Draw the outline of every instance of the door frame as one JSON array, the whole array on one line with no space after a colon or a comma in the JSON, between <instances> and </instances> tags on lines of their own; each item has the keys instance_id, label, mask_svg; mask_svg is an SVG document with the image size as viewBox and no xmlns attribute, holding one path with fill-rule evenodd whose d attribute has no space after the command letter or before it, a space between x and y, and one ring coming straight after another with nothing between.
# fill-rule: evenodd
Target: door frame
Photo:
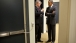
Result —
<instances>
[{"instance_id":1,"label":"door frame","mask_svg":"<svg viewBox=\"0 0 76 43\"><path fill-rule=\"evenodd\" d=\"M35 18L34 11L34 0L24 0L23 3L24 1L23 5L24 3L24 25L25 29L24 27L25 31L25 43L35 43L35 21L34 16ZM31 5L32 5L32 6L31 7Z\"/></svg>"}]
</instances>

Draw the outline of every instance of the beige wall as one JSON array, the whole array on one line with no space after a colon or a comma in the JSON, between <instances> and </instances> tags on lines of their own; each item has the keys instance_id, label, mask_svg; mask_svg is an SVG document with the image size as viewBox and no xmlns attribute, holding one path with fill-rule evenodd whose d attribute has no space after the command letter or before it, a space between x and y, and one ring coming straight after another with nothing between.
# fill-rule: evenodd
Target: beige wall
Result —
<instances>
[{"instance_id":1,"label":"beige wall","mask_svg":"<svg viewBox=\"0 0 76 43\"><path fill-rule=\"evenodd\" d=\"M69 5L70 7L69 3L70 5L69 0L60 0L60 4L59 7L60 5L59 10L59 32L58 43L68 43L68 34L69 30L68 32L69 28L69 24L70 20L69 17L70 19L69 15L70 16L69 14L70 8Z\"/></svg>"},{"instance_id":2,"label":"beige wall","mask_svg":"<svg viewBox=\"0 0 76 43\"><path fill-rule=\"evenodd\" d=\"M76 43L76 0L71 0L71 6L70 19L70 23L69 36L69 43Z\"/></svg>"},{"instance_id":3,"label":"beige wall","mask_svg":"<svg viewBox=\"0 0 76 43\"><path fill-rule=\"evenodd\" d=\"M59 20L59 34L58 43L76 43L76 18L75 20L76 16L75 18L76 14L76 4L75 6L76 2L75 4L76 0L60 0L60 7Z\"/></svg>"}]
</instances>

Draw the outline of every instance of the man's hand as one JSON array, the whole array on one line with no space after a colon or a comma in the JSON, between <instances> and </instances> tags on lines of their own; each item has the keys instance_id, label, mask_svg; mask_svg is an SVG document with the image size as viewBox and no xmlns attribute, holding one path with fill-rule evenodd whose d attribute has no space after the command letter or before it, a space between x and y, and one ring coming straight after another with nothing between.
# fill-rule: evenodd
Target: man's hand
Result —
<instances>
[{"instance_id":1,"label":"man's hand","mask_svg":"<svg viewBox=\"0 0 76 43\"><path fill-rule=\"evenodd\" d=\"M44 12L44 9L42 9L41 12Z\"/></svg>"},{"instance_id":2,"label":"man's hand","mask_svg":"<svg viewBox=\"0 0 76 43\"><path fill-rule=\"evenodd\" d=\"M54 14L55 12L56 11L51 12Z\"/></svg>"}]
</instances>

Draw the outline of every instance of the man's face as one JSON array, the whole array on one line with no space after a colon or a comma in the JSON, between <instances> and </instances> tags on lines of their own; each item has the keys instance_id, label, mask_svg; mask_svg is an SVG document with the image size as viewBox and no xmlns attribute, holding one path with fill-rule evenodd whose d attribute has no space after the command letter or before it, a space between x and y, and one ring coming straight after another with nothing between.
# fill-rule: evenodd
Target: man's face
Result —
<instances>
[{"instance_id":1,"label":"man's face","mask_svg":"<svg viewBox=\"0 0 76 43\"><path fill-rule=\"evenodd\" d=\"M48 6L51 6L52 4L52 2L48 1Z\"/></svg>"},{"instance_id":2,"label":"man's face","mask_svg":"<svg viewBox=\"0 0 76 43\"><path fill-rule=\"evenodd\" d=\"M41 5L40 1L39 3L38 1L37 6L40 7Z\"/></svg>"}]
</instances>

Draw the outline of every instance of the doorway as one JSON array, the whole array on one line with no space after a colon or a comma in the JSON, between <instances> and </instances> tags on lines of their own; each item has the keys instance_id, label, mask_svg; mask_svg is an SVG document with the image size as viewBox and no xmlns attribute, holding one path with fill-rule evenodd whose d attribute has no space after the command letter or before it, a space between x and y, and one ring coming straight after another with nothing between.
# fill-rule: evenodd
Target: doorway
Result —
<instances>
[{"instance_id":1,"label":"doorway","mask_svg":"<svg viewBox=\"0 0 76 43\"><path fill-rule=\"evenodd\" d=\"M58 32L57 32L58 34L57 34L57 43L59 43L62 41L63 42L66 43L66 41L67 40L66 37L69 37L67 36L67 28L70 28L68 27L68 21L69 19L68 19L68 16L69 15L68 12L67 12L69 8L69 6L68 6L70 2L69 2L69 0L66 1L66 0L55 0L55 3L54 3L55 5L59 5L57 7L59 7L59 8L57 8L58 10L57 12L59 11L59 15L56 15L58 17L56 19L59 26L59 29ZM46 3L47 3L47 0L44 1L44 6L46 6L44 7L44 11L46 8L45 8L47 6ZM46 33L46 27L44 26L45 30L44 30L44 33ZM65 5L65 8L63 8L63 5ZM44 21L46 20L46 17ZM66 11L64 9L66 9ZM65 28L64 30L63 28ZM63 34L65 35L63 36ZM64 15L62 16L62 15ZM63 16L65 16L63 17ZM57 2L56 1L57 1ZM64 3L64 4L63 3ZM63 9L63 10L62 9ZM63 10L64 10L64 11ZM58 14L58 13L57 13ZM66 14L67 13L67 14ZM65 18L64 18L65 17ZM46 22L45 22L46 23ZM64 32L65 31L65 32ZM62 37L63 36L63 37ZM65 39L65 40L64 40Z\"/></svg>"}]
</instances>

